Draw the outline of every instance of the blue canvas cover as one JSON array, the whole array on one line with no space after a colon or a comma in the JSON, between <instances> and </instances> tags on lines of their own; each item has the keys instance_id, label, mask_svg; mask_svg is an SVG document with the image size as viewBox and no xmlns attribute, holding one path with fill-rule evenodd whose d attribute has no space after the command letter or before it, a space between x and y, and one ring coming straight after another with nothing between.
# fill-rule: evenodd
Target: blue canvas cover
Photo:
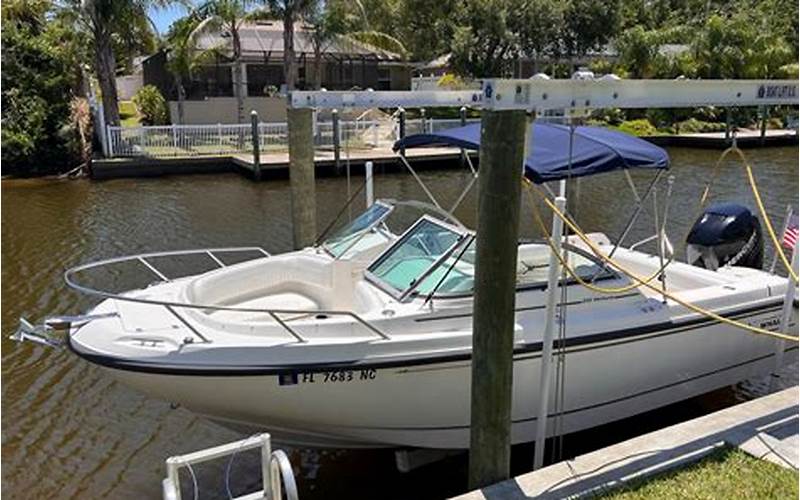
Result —
<instances>
[{"instance_id":1,"label":"blue canvas cover","mask_svg":"<svg viewBox=\"0 0 800 500\"><path fill-rule=\"evenodd\" d=\"M531 128L532 147L525 163L525 175L538 184L567 178L584 176L626 168L667 169L669 164L669 157L665 150L646 141L630 135L598 127L584 126L575 127L574 132L570 168L570 126L537 122ZM481 124L471 124L466 126L444 130L435 133L411 135L394 143L394 149L434 146L452 146L470 150L479 150Z\"/></svg>"}]
</instances>

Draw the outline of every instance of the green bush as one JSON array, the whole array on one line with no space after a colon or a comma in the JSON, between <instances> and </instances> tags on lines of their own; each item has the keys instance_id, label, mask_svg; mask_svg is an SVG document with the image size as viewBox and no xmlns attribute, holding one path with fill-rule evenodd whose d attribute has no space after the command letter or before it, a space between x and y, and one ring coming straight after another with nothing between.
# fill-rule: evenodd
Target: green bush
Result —
<instances>
[{"instance_id":1,"label":"green bush","mask_svg":"<svg viewBox=\"0 0 800 500\"><path fill-rule=\"evenodd\" d=\"M76 74L69 54L58 41L64 37L57 27L46 24L44 12L35 10L36 5L26 5L31 9L17 16L15 11L3 4L2 54L2 149L2 174L29 175L56 173L72 168L78 157L68 134L63 133L63 129L69 126L71 90L77 83Z\"/></svg>"},{"instance_id":2,"label":"green bush","mask_svg":"<svg viewBox=\"0 0 800 500\"><path fill-rule=\"evenodd\" d=\"M152 85L146 85L137 91L132 100L141 116L141 121L143 125L163 125L169 123L166 101L158 89Z\"/></svg>"},{"instance_id":3,"label":"green bush","mask_svg":"<svg viewBox=\"0 0 800 500\"><path fill-rule=\"evenodd\" d=\"M726 127L726 124L722 122L711 122L699 120L695 118L691 118L679 123L679 129L680 133L698 133L721 132L725 131Z\"/></svg>"},{"instance_id":4,"label":"green bush","mask_svg":"<svg viewBox=\"0 0 800 500\"><path fill-rule=\"evenodd\" d=\"M636 136L649 136L658 135L659 131L646 119L637 119L633 120L625 121L615 128L621 132L627 133Z\"/></svg>"}]
</instances>

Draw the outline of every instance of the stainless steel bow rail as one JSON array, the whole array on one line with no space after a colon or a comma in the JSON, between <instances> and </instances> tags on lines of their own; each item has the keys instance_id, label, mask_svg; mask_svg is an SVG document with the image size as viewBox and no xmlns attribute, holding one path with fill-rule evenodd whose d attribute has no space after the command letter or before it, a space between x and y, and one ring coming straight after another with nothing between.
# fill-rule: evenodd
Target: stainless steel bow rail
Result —
<instances>
[{"instance_id":1,"label":"stainless steel bow rail","mask_svg":"<svg viewBox=\"0 0 800 500\"><path fill-rule=\"evenodd\" d=\"M179 313L177 309L193 309L250 313L265 313L292 336L299 344L308 342L297 329L287 324L293 321L314 316L344 316L352 319L383 340L390 340L390 337L352 311L324 310L304 310L249 308L155 300L132 296L127 292L118 293L94 288L79 282L77 274L127 262L138 263L157 279L148 286L166 283L174 280L156 266L152 260L171 257L175 258L193 255L203 255L209 258L218 269L228 267L218 254L243 253L257 253L259 258L268 258L271 254L259 247L233 247L231 248L211 248L180 251L171 251L139 254L102 260L77 266L67 270L64 275L64 280L69 287L84 294L110 299L164 307L195 335L202 342L209 343L213 341L200 332ZM42 324L36 326L22 317L16 331L10 338L19 342L30 341L51 347L62 347L64 342L63 335L68 335L71 329L79 327L93 320L117 316L117 312L74 316L58 316L46 318ZM184 342L194 342L191 337ZM255 259L246 259L238 262L244 262Z\"/></svg>"},{"instance_id":2,"label":"stainless steel bow rail","mask_svg":"<svg viewBox=\"0 0 800 500\"><path fill-rule=\"evenodd\" d=\"M228 496L234 500L252 500L257 499L282 500L285 496L286 500L298 500L298 493L294 475L289 459L285 452L281 450L271 451L271 439L269 433L263 433L249 438L233 442L183 455L169 457L166 461L167 476L162 483L164 500L181 500L180 473L180 468L186 468L191 475L193 482L193 495L196 500L199 496L199 489L196 476L192 467L197 464L229 456L229 460L225 480ZM234 459L238 453L257 448L261 448L262 490L237 497L233 497L230 491L229 479L231 467Z\"/></svg>"}]
</instances>

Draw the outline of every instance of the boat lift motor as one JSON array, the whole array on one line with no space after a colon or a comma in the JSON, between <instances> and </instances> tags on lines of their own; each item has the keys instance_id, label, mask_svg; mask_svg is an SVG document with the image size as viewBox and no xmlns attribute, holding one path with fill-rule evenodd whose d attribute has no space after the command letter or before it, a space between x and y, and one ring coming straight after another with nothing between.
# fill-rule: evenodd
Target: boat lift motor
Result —
<instances>
[{"instance_id":1,"label":"boat lift motor","mask_svg":"<svg viewBox=\"0 0 800 500\"><path fill-rule=\"evenodd\" d=\"M761 227L758 219L747 207L733 203L718 203L707 208L695 222L687 238L686 258L689 264L713 270L726 265L734 265L761 269L763 264L764 246Z\"/></svg>"}]
</instances>

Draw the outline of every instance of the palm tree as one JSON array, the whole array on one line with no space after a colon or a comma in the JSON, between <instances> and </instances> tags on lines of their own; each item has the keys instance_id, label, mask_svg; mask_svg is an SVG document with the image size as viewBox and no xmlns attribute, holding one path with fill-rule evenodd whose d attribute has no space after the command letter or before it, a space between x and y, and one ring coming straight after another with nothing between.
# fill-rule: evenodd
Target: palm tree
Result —
<instances>
[{"instance_id":1,"label":"palm tree","mask_svg":"<svg viewBox=\"0 0 800 500\"><path fill-rule=\"evenodd\" d=\"M233 67L233 88L237 103L237 116L239 123L244 123L246 118L245 114L244 99L246 92L244 85L242 61L242 49L240 31L245 22L264 17L264 11L250 9L254 2L248 0L209 0L197 9L197 14L202 21L196 26L189 37L189 43L196 48L198 39L205 35L225 33L230 39ZM211 48L219 51L219 46Z\"/></svg>"},{"instance_id":2,"label":"palm tree","mask_svg":"<svg viewBox=\"0 0 800 500\"><path fill-rule=\"evenodd\" d=\"M405 47L400 41L388 34L370 29L365 10L360 0L349 1L341 1L329 0L323 3L317 3L310 7L304 19L311 29L310 37L314 52L314 68L313 85L315 89L321 88L322 72L322 53L324 49L336 40L359 44L365 44L377 49L392 52L406 58L408 53Z\"/></svg>"},{"instance_id":3,"label":"palm tree","mask_svg":"<svg viewBox=\"0 0 800 500\"><path fill-rule=\"evenodd\" d=\"M125 40L135 39L142 36L141 29L143 25L149 27L149 19L147 13L150 7L167 5L170 0L68 0L60 13L61 19L72 23L78 30L86 32L90 38L93 51L94 67L102 95L104 117L107 125L118 126L120 122L115 78L117 66L117 59L114 49L114 37Z\"/></svg>"},{"instance_id":4,"label":"palm tree","mask_svg":"<svg viewBox=\"0 0 800 500\"><path fill-rule=\"evenodd\" d=\"M185 81L191 79L194 72L200 67L211 62L214 58L219 56L220 51L218 47L214 47L204 50L196 47L194 34L202 19L193 11L187 16L174 22L166 36L168 54L167 67L173 76L178 99L178 122L182 125L185 121L185 115L184 104L186 97Z\"/></svg>"},{"instance_id":5,"label":"palm tree","mask_svg":"<svg viewBox=\"0 0 800 500\"><path fill-rule=\"evenodd\" d=\"M283 37L284 77L287 92L295 88L297 76L296 59L294 45L294 24L308 15L314 10L320 0L267 0L267 4L271 12L282 20L283 24Z\"/></svg>"}]
</instances>

